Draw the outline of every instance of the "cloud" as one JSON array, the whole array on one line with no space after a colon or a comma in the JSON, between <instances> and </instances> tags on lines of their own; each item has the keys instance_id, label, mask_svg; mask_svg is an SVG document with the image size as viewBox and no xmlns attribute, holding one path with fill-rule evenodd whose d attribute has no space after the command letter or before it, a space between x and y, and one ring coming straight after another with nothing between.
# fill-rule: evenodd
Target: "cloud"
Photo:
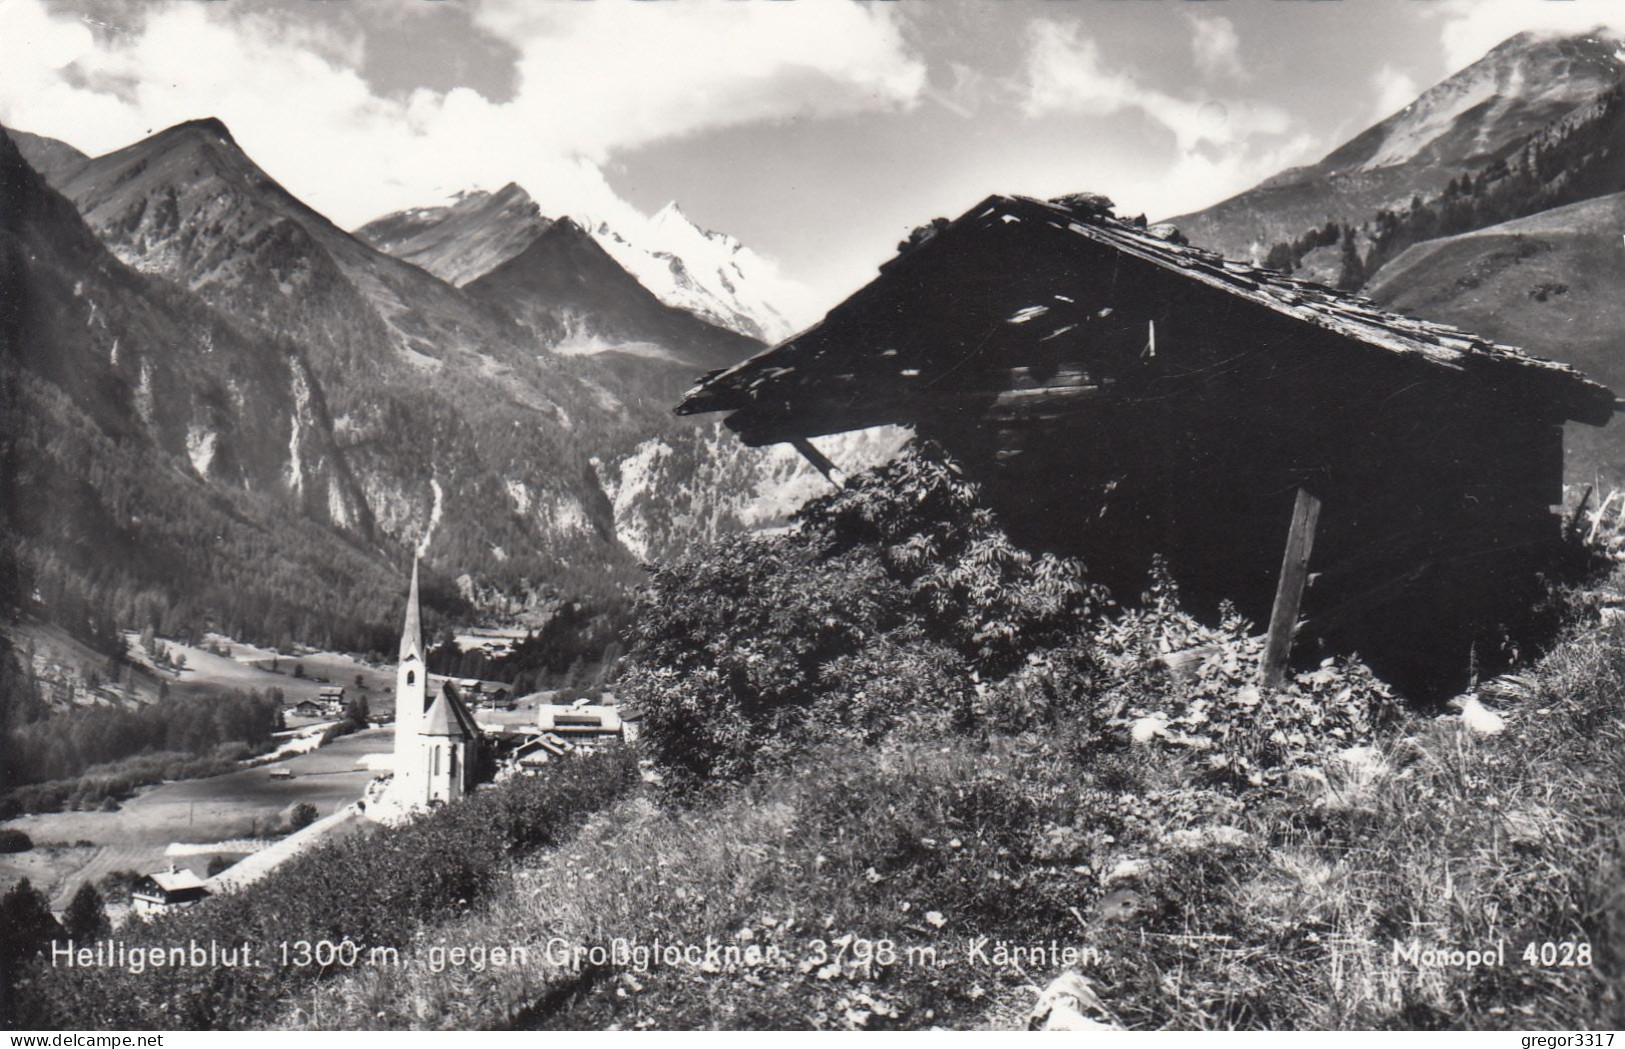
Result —
<instances>
[{"instance_id":1,"label":"cloud","mask_svg":"<svg viewBox=\"0 0 1625 1049\"><path fill-rule=\"evenodd\" d=\"M1191 43L1194 62L1198 70L1208 78L1227 77L1240 80L1248 79L1250 75L1241 61L1239 52L1240 40L1232 22L1224 16L1206 16L1192 13L1187 15L1193 30Z\"/></svg>"},{"instance_id":2,"label":"cloud","mask_svg":"<svg viewBox=\"0 0 1625 1049\"><path fill-rule=\"evenodd\" d=\"M947 64L953 78L953 84L947 88L927 87L924 92L925 97L955 115L967 120L974 119L980 111L985 98L997 85L995 80L978 70L959 62L951 62Z\"/></svg>"},{"instance_id":3,"label":"cloud","mask_svg":"<svg viewBox=\"0 0 1625 1049\"><path fill-rule=\"evenodd\" d=\"M1580 33L1602 26L1617 34L1625 30L1625 11L1616 0L1469 0L1440 0L1436 5L1428 5L1433 15L1442 20L1441 44L1449 70L1457 70L1475 61L1496 45L1516 33L1529 30L1562 33Z\"/></svg>"},{"instance_id":4,"label":"cloud","mask_svg":"<svg viewBox=\"0 0 1625 1049\"><path fill-rule=\"evenodd\" d=\"M1158 217L1190 211L1244 190L1287 167L1308 161L1324 146L1318 137L1297 126L1282 109L1241 99L1177 95L1145 83L1107 64L1097 44L1077 27L1042 20L1032 26L1025 71L1023 110L1030 118L1060 113L1099 117L1135 111L1170 134L1177 154L1171 161L1154 167L1139 165L1119 171L1108 160L1095 174L1104 184L1124 187L1114 195L1125 214L1142 209ZM1217 63L1228 45L1211 43L1224 35L1198 26L1197 40L1207 31L1209 52Z\"/></svg>"},{"instance_id":5,"label":"cloud","mask_svg":"<svg viewBox=\"0 0 1625 1049\"><path fill-rule=\"evenodd\" d=\"M1326 149L1323 139L1313 134L1300 131L1273 145L1227 151L1217 154L1199 151L1184 154L1170 167L1149 178L1142 178L1134 184L1135 205L1154 216L1170 216L1195 211L1244 191L1289 168L1309 162Z\"/></svg>"},{"instance_id":6,"label":"cloud","mask_svg":"<svg viewBox=\"0 0 1625 1049\"><path fill-rule=\"evenodd\" d=\"M520 97L515 101L530 122L530 131L574 153L601 160L614 151L721 127L902 108L915 105L927 83L924 63L907 52L898 26L883 7L848 3L689 3L540 5L519 0L488 0L477 9L478 23L519 43Z\"/></svg>"},{"instance_id":7,"label":"cloud","mask_svg":"<svg viewBox=\"0 0 1625 1049\"><path fill-rule=\"evenodd\" d=\"M1083 35L1080 28L1042 19L1032 25L1022 109L1030 117L1059 113L1106 116L1125 111L1138 111L1171 133L1181 153L1190 153L1200 147L1233 147L1259 135L1280 136L1291 130L1291 121L1285 112L1273 106L1249 104L1212 98L1200 99L1177 96L1138 81L1131 74L1108 68L1095 41Z\"/></svg>"},{"instance_id":8,"label":"cloud","mask_svg":"<svg viewBox=\"0 0 1625 1049\"><path fill-rule=\"evenodd\" d=\"M148 3L129 9L131 25L94 33L85 20L50 9L43 0L0 0L0 123L65 138L93 154L114 149L178 122L211 114L225 121L246 151L293 192L347 228L394 209L422 204L458 189L519 181L549 213L607 222L635 240L647 218L616 195L602 173L615 154L660 141L728 127L901 109L916 105L925 90L926 68L905 44L889 11L869 4L603 3L537 4L515 0L484 0L471 9L475 30L501 34L517 48L517 88L511 98L496 102L467 87L380 95L363 76L364 36L349 22L318 25L295 8L254 11L234 4Z\"/></svg>"},{"instance_id":9,"label":"cloud","mask_svg":"<svg viewBox=\"0 0 1625 1049\"><path fill-rule=\"evenodd\" d=\"M1413 77L1391 65L1384 65L1371 79L1373 102L1369 120L1373 123L1379 122L1394 114L1414 101L1422 90Z\"/></svg>"}]
</instances>

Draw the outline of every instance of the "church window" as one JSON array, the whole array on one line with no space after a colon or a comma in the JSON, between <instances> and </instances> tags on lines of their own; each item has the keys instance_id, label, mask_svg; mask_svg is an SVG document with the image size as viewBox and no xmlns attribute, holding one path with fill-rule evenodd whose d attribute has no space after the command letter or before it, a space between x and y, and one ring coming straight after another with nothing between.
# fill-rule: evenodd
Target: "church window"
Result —
<instances>
[{"instance_id":1,"label":"church window","mask_svg":"<svg viewBox=\"0 0 1625 1049\"><path fill-rule=\"evenodd\" d=\"M406 682L409 686L415 684L415 671L408 670L406 678Z\"/></svg>"}]
</instances>

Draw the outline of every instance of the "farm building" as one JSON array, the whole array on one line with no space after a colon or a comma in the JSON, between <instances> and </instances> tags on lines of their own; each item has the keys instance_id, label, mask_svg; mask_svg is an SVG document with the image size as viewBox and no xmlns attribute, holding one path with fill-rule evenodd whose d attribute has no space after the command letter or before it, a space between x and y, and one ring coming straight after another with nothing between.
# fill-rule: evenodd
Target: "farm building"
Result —
<instances>
[{"instance_id":1,"label":"farm building","mask_svg":"<svg viewBox=\"0 0 1625 1049\"><path fill-rule=\"evenodd\" d=\"M1295 652L1358 651L1386 676L1417 693L1456 687L1503 635L1515 634L1559 548L1564 423L1606 424L1614 410L1614 394L1575 370L1453 329L1382 312L1367 300L1191 248L1173 228L1120 220L1102 197L1084 194L1049 202L995 195L955 220L921 228L873 280L806 331L732 368L704 376L676 410L681 414L728 412L726 423L749 446L790 442L830 473L810 438L882 424L904 424L943 446L985 490L1013 538L1027 547L1080 557L1120 600L1140 593L1154 555L1163 555L1195 611L1211 614L1225 598L1260 625L1285 608L1284 645L1291 648L1301 601Z\"/></svg>"}]
</instances>

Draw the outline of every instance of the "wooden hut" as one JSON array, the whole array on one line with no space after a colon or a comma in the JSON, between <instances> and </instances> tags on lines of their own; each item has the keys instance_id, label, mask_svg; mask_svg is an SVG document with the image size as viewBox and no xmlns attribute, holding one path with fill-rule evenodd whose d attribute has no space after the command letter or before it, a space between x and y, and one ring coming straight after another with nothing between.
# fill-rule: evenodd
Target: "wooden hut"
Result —
<instances>
[{"instance_id":1,"label":"wooden hut","mask_svg":"<svg viewBox=\"0 0 1625 1049\"><path fill-rule=\"evenodd\" d=\"M1050 202L994 195L952 222L921 228L871 282L806 331L728 370L705 375L676 410L681 414L727 411L726 424L751 446L790 441L828 470L810 438L880 424L905 424L947 448L986 489L1012 538L1032 548L1079 556L1122 599L1138 594L1153 554L1162 554L1199 612L1229 599L1261 626L1287 606L1282 641L1289 646L1302 597L1298 652L1357 651L1413 691L1449 687L1465 676L1469 650L1517 627L1558 544L1565 421L1604 425L1615 410L1614 394L1575 370L1447 327L1385 313L1368 300L1191 248L1174 228L1118 220L1103 197L1085 194ZM1282 585L1295 558L1305 590Z\"/></svg>"}]
</instances>

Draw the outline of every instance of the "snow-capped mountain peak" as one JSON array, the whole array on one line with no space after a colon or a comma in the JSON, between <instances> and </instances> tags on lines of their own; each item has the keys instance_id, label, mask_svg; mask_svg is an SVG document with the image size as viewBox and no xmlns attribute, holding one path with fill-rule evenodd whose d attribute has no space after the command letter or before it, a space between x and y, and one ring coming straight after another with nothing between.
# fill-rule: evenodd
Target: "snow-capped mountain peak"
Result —
<instances>
[{"instance_id":1,"label":"snow-capped mountain peak","mask_svg":"<svg viewBox=\"0 0 1625 1049\"><path fill-rule=\"evenodd\" d=\"M770 264L730 235L705 229L693 222L676 201L671 201L650 218L644 230L627 233L600 222L592 228L592 236L611 256L665 303L693 313L713 323L772 344L790 334L794 327L774 303L780 280Z\"/></svg>"}]
</instances>

